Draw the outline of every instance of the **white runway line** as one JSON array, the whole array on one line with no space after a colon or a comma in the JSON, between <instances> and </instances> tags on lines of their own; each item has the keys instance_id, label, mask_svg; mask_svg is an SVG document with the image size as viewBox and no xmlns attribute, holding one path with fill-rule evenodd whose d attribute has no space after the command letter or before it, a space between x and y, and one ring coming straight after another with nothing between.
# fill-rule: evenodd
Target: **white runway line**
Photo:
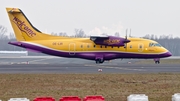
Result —
<instances>
[{"instance_id":1,"label":"white runway line","mask_svg":"<svg viewBox=\"0 0 180 101\"><path fill-rule=\"evenodd\" d=\"M53 59L51 58L45 58L43 59L39 59L28 61L27 62L29 63L38 62L50 59Z\"/></svg>"},{"instance_id":2,"label":"white runway line","mask_svg":"<svg viewBox=\"0 0 180 101\"><path fill-rule=\"evenodd\" d=\"M123 67L112 67L100 65L84 65L87 66L92 66L100 68L110 68L114 69L127 70L140 71L145 71L147 70L139 69L131 69Z\"/></svg>"}]
</instances>

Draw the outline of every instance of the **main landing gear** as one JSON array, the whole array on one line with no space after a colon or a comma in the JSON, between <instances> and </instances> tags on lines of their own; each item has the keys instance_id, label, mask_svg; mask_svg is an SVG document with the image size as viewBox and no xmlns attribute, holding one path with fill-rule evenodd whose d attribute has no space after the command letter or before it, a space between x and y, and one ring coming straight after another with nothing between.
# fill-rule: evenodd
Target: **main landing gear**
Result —
<instances>
[{"instance_id":1,"label":"main landing gear","mask_svg":"<svg viewBox=\"0 0 180 101\"><path fill-rule=\"evenodd\" d=\"M98 64L99 64L104 62L104 59L97 59L95 60L97 65Z\"/></svg>"}]
</instances>

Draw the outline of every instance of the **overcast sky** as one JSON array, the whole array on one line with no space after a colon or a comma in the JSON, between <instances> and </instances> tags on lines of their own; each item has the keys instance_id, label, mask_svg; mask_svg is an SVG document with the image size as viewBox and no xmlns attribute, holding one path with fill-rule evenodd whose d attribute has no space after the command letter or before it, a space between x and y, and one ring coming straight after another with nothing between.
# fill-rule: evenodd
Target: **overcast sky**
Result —
<instances>
[{"instance_id":1,"label":"overcast sky","mask_svg":"<svg viewBox=\"0 0 180 101\"><path fill-rule=\"evenodd\" d=\"M51 33L53 32L57 33L61 32L65 32L69 35L74 35L74 29L83 29L87 35L95 35L99 34L106 33L113 36L115 32L119 32L121 36L125 36L125 29L130 27L132 31L131 35L134 36L141 37L147 34L154 34L158 36L161 35L171 35L180 37L180 0L0 0L0 25L7 27L9 32L13 32L5 8L8 7L16 7L20 8L35 27L41 31Z\"/></svg>"}]
</instances>

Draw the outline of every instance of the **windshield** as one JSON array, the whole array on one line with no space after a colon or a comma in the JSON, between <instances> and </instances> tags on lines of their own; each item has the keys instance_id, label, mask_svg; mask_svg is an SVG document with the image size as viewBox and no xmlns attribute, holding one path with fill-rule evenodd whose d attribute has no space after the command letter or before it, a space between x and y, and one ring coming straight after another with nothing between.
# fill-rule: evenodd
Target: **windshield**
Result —
<instances>
[{"instance_id":1,"label":"windshield","mask_svg":"<svg viewBox=\"0 0 180 101\"><path fill-rule=\"evenodd\" d=\"M158 43L149 43L149 47L163 47Z\"/></svg>"}]
</instances>

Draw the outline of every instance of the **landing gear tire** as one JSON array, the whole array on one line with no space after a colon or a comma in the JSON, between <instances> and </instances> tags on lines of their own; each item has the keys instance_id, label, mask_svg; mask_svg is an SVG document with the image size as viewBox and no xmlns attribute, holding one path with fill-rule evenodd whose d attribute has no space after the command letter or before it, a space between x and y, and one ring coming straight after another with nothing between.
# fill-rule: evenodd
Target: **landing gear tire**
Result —
<instances>
[{"instance_id":1,"label":"landing gear tire","mask_svg":"<svg viewBox=\"0 0 180 101\"><path fill-rule=\"evenodd\" d=\"M96 64L99 64L99 62L100 61L96 60Z\"/></svg>"},{"instance_id":2,"label":"landing gear tire","mask_svg":"<svg viewBox=\"0 0 180 101\"><path fill-rule=\"evenodd\" d=\"M96 64L99 64L104 62L104 60L102 59L96 59Z\"/></svg>"},{"instance_id":3,"label":"landing gear tire","mask_svg":"<svg viewBox=\"0 0 180 101\"><path fill-rule=\"evenodd\" d=\"M159 64L161 62L159 61L155 61L155 64Z\"/></svg>"}]
</instances>

